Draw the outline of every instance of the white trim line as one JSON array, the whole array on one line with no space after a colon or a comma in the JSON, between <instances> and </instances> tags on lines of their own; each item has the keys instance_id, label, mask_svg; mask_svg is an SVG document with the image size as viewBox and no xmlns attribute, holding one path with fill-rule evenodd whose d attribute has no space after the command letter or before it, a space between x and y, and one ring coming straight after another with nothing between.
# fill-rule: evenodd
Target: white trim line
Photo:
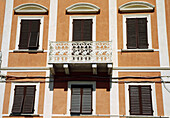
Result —
<instances>
[{"instance_id":1,"label":"white trim line","mask_svg":"<svg viewBox=\"0 0 170 118\"><path fill-rule=\"evenodd\" d=\"M113 67L113 70L170 70L170 67Z\"/></svg>"}]
</instances>

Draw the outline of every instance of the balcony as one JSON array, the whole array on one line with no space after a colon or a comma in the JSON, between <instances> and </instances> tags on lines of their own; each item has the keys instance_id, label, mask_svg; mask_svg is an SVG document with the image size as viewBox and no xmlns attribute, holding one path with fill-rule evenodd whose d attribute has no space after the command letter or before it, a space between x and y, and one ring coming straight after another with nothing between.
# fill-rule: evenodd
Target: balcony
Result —
<instances>
[{"instance_id":1,"label":"balcony","mask_svg":"<svg viewBox=\"0 0 170 118\"><path fill-rule=\"evenodd\" d=\"M84 67L81 70L83 71L91 69L87 66L90 65L91 65L92 70L99 68L103 69L103 67L111 66L112 65L112 47L112 43L108 41L81 41L63 42L52 42L51 40L49 47L50 45L49 59L48 63L50 64L54 64L55 68L59 68L59 67L63 66L63 68L71 66L73 71L75 68L73 70L73 66L80 70L80 67ZM111 64L111 65L107 65L110 64Z\"/></svg>"}]
</instances>

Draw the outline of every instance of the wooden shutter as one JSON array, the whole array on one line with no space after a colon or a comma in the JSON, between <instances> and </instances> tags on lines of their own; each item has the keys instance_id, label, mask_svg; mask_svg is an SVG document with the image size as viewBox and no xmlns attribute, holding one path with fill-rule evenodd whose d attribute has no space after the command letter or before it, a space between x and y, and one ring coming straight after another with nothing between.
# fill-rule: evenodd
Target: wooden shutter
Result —
<instances>
[{"instance_id":1,"label":"wooden shutter","mask_svg":"<svg viewBox=\"0 0 170 118\"><path fill-rule=\"evenodd\" d=\"M82 98L82 113L84 113L91 114L92 112L92 88L83 88L82 91L83 89Z\"/></svg>"},{"instance_id":2,"label":"wooden shutter","mask_svg":"<svg viewBox=\"0 0 170 118\"><path fill-rule=\"evenodd\" d=\"M30 34L30 21L28 20L21 20L21 25L20 36L19 49L27 49L28 47L28 42Z\"/></svg>"},{"instance_id":3,"label":"wooden shutter","mask_svg":"<svg viewBox=\"0 0 170 118\"><path fill-rule=\"evenodd\" d=\"M137 23L135 22L137 22L135 18L127 18L126 22L127 24L127 48L129 49L133 49L137 48L137 36L136 32L137 28Z\"/></svg>"},{"instance_id":4,"label":"wooden shutter","mask_svg":"<svg viewBox=\"0 0 170 118\"><path fill-rule=\"evenodd\" d=\"M141 96L142 110L142 114L145 115L153 115L152 103L151 92L151 86L141 86Z\"/></svg>"},{"instance_id":5,"label":"wooden shutter","mask_svg":"<svg viewBox=\"0 0 170 118\"><path fill-rule=\"evenodd\" d=\"M151 86L144 85L146 86L129 86L129 90L130 106L130 114L133 115L153 115L152 103L151 92Z\"/></svg>"},{"instance_id":6,"label":"wooden shutter","mask_svg":"<svg viewBox=\"0 0 170 118\"><path fill-rule=\"evenodd\" d=\"M24 98L24 87L20 86L16 86L15 89L14 99L12 111L13 114L18 114L22 112L22 106Z\"/></svg>"},{"instance_id":7,"label":"wooden shutter","mask_svg":"<svg viewBox=\"0 0 170 118\"><path fill-rule=\"evenodd\" d=\"M80 113L81 99L81 89L79 88L72 88L72 92L71 103L71 113Z\"/></svg>"},{"instance_id":8,"label":"wooden shutter","mask_svg":"<svg viewBox=\"0 0 170 118\"><path fill-rule=\"evenodd\" d=\"M73 41L92 41L92 19L73 19Z\"/></svg>"},{"instance_id":9,"label":"wooden shutter","mask_svg":"<svg viewBox=\"0 0 170 118\"><path fill-rule=\"evenodd\" d=\"M147 18L138 18L138 48L143 49L147 49L148 48L148 44L147 31Z\"/></svg>"},{"instance_id":10,"label":"wooden shutter","mask_svg":"<svg viewBox=\"0 0 170 118\"><path fill-rule=\"evenodd\" d=\"M35 86L27 86L25 89L25 96L24 100L22 113L33 113L34 112L34 108L35 94Z\"/></svg>"},{"instance_id":11,"label":"wooden shutter","mask_svg":"<svg viewBox=\"0 0 170 118\"><path fill-rule=\"evenodd\" d=\"M129 91L130 105L130 114L133 115L139 115L141 113L141 109L140 105L141 103L140 102L140 98L139 91L140 91L138 86L129 86Z\"/></svg>"},{"instance_id":12,"label":"wooden shutter","mask_svg":"<svg viewBox=\"0 0 170 118\"><path fill-rule=\"evenodd\" d=\"M39 43L39 34L40 24L40 20L33 20L31 21L30 30L30 35L28 45L29 49L38 49Z\"/></svg>"}]
</instances>

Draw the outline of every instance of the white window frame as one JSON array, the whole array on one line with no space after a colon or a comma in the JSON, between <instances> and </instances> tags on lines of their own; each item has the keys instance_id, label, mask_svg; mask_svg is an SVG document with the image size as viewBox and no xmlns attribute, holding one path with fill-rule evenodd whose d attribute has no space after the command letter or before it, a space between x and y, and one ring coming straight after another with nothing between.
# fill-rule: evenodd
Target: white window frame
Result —
<instances>
[{"instance_id":1,"label":"white window frame","mask_svg":"<svg viewBox=\"0 0 170 118\"><path fill-rule=\"evenodd\" d=\"M40 87L40 83L12 83L11 88L10 98L9 105L8 114L10 115L12 112L13 103L14 99L15 89L14 91L15 87L15 86L19 85L23 86L27 86L34 85L36 86L35 96L34 109L34 113L32 114L26 114L29 115L37 115L38 113L38 107L39 95L40 89L39 91Z\"/></svg>"},{"instance_id":2,"label":"white window frame","mask_svg":"<svg viewBox=\"0 0 170 118\"><path fill-rule=\"evenodd\" d=\"M17 28L16 41L15 50L22 50L27 51L28 50L29 52L29 49L19 49L18 44L19 46L20 38L21 24L21 20L25 19L26 20L40 20L40 28L39 35L40 33L39 38L39 46L37 50L42 50L43 38L43 34L44 20L44 16L20 16L18 17Z\"/></svg>"},{"instance_id":3,"label":"white window frame","mask_svg":"<svg viewBox=\"0 0 170 118\"><path fill-rule=\"evenodd\" d=\"M129 116L134 116L129 114L131 113L129 112L130 108L130 104L129 99L130 101L129 94L129 85L138 85L136 86L140 85L144 86L145 85L150 85L152 90L151 92L152 98L152 106L154 113L153 111L153 116L157 116L157 109L156 98L155 83L126 83L125 86L125 99L126 107L125 105L126 111L126 115ZM137 116L142 116L140 115L134 115Z\"/></svg>"},{"instance_id":4,"label":"white window frame","mask_svg":"<svg viewBox=\"0 0 170 118\"><path fill-rule=\"evenodd\" d=\"M93 89L92 94L92 107L93 111L92 109L92 115L95 115L96 113L96 82L92 81L93 82L83 81L70 81L68 82L68 86L67 101L67 115L70 116L71 116L70 110L71 108L71 85L92 85ZM79 114L82 115L84 114Z\"/></svg>"},{"instance_id":5,"label":"white window frame","mask_svg":"<svg viewBox=\"0 0 170 118\"><path fill-rule=\"evenodd\" d=\"M152 49L152 43L151 28L151 18L150 14L137 14L133 15L123 15L123 49L128 50L147 50ZM147 18L147 31L148 45L149 43L148 49L127 49L127 30L126 19L129 18Z\"/></svg>"},{"instance_id":6,"label":"white window frame","mask_svg":"<svg viewBox=\"0 0 170 118\"><path fill-rule=\"evenodd\" d=\"M70 20L69 33L69 41L72 41L73 39L73 22L72 24L73 20L74 19L92 19L92 23L93 21L92 26L92 41L96 41L96 16L70 16Z\"/></svg>"}]
</instances>

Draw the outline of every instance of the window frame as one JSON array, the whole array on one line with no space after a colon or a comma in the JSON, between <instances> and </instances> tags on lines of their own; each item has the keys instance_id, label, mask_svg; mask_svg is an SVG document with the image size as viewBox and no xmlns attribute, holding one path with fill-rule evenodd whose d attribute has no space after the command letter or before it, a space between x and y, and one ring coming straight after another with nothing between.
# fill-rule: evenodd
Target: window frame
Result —
<instances>
[{"instance_id":1,"label":"window frame","mask_svg":"<svg viewBox=\"0 0 170 118\"><path fill-rule=\"evenodd\" d=\"M43 34L44 20L44 16L19 16L18 19L17 26L16 41L15 50L26 51L30 51L30 49L19 49L19 46L18 46L20 42L20 38L21 26L21 20L40 20L40 24L39 35L39 44L38 49L35 50L39 51L37 50L42 50L43 38Z\"/></svg>"},{"instance_id":2,"label":"window frame","mask_svg":"<svg viewBox=\"0 0 170 118\"><path fill-rule=\"evenodd\" d=\"M92 114L89 115L95 115L96 113L96 82L92 81L93 82L83 81L70 81L68 82L68 86L67 101L67 115L71 116L72 115L70 110L71 108L71 86L74 85L78 86L81 85L79 86L84 85L86 86L87 85L91 85L92 87ZM87 115L85 114L78 114L81 115Z\"/></svg>"},{"instance_id":3,"label":"window frame","mask_svg":"<svg viewBox=\"0 0 170 118\"><path fill-rule=\"evenodd\" d=\"M135 86L143 86L148 85L146 86L150 85L152 90L151 93L152 101L152 105L153 111L154 111L152 116L157 116L157 111L156 96L155 83L126 83L125 86L125 100L126 108L125 106L126 110L126 115L131 116L135 116L133 115L130 115L130 104L129 91L129 87L130 85ZM147 116L145 115L135 115L136 116Z\"/></svg>"},{"instance_id":4,"label":"window frame","mask_svg":"<svg viewBox=\"0 0 170 118\"><path fill-rule=\"evenodd\" d=\"M22 113L18 115L22 115L20 116L24 115L22 116L27 115L37 115L38 113L38 107L39 95L40 89L39 91L40 85L40 83L12 83L11 88L10 98L9 105L8 114L11 115L12 113L12 109L14 100L15 92L15 86L35 86L36 90L35 89L35 94L34 109L34 113L32 114L22 114Z\"/></svg>"},{"instance_id":5,"label":"window frame","mask_svg":"<svg viewBox=\"0 0 170 118\"><path fill-rule=\"evenodd\" d=\"M69 41L73 41L73 19L92 19L92 41L96 41L96 16L70 16L70 20L69 33Z\"/></svg>"},{"instance_id":6,"label":"window frame","mask_svg":"<svg viewBox=\"0 0 170 118\"><path fill-rule=\"evenodd\" d=\"M151 18L150 14L135 14L133 15L123 15L123 50L148 50L152 49L152 43L151 28ZM140 48L132 49L128 49L127 46L127 26L126 19L129 18L147 18L147 33L148 45L149 43L148 48L144 49L138 49Z\"/></svg>"}]
</instances>

